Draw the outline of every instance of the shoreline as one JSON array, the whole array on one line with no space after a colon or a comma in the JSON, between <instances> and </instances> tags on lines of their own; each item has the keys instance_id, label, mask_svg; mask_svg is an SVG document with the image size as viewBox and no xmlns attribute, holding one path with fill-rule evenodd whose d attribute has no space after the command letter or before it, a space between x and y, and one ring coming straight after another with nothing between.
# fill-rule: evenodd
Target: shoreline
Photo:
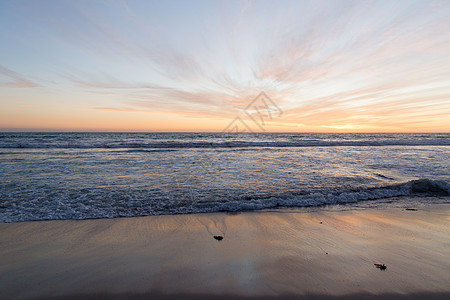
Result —
<instances>
[{"instance_id":1,"label":"shoreline","mask_svg":"<svg viewBox=\"0 0 450 300\"><path fill-rule=\"evenodd\" d=\"M0 223L0 257L2 268L0 272L0 289L5 298L68 298L72 299L91 298L142 298L153 297L158 299L219 297L252 298L302 298L314 299L348 297L370 299L381 295L391 298L447 298L450 294L450 287L447 280L450 275L450 235L450 203L420 207L417 211L407 211L403 208L393 208L332 211L268 211L182 215L168 215L128 218ZM376 268L375 263L387 264L384 272ZM225 236L222 241L214 240L213 235Z\"/></svg>"}]
</instances>

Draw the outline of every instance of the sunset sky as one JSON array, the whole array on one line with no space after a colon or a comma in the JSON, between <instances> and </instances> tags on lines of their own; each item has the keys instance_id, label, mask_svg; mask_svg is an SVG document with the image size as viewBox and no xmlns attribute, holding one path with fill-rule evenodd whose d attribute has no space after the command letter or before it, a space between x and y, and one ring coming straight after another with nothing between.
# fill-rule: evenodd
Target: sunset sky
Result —
<instances>
[{"instance_id":1,"label":"sunset sky","mask_svg":"<svg viewBox=\"0 0 450 300\"><path fill-rule=\"evenodd\" d=\"M450 132L450 1L150 1L1 1L0 7L0 131L221 131L238 118L255 130L290 132ZM263 91L280 111L267 116L263 128L255 128L245 109Z\"/></svg>"}]
</instances>

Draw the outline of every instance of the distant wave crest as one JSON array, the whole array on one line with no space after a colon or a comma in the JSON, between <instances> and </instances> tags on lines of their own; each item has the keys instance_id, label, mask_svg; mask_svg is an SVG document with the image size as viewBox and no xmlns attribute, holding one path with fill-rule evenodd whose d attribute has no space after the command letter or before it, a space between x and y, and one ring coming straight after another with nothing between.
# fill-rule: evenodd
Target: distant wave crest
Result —
<instances>
[{"instance_id":1,"label":"distant wave crest","mask_svg":"<svg viewBox=\"0 0 450 300\"><path fill-rule=\"evenodd\" d=\"M13 149L49 149L53 148L58 149L149 149L177 149L200 148L211 149L242 148L275 148L298 147L326 147L349 146L450 146L450 139L402 140L380 140L344 141L346 140L336 141L306 140L300 141L289 141L283 142L277 141L273 142L267 141L234 141L212 142L203 142L199 141L193 142L176 141L150 142L142 142L94 143L86 143L74 141L54 142L26 142L6 141L0 142L0 148Z\"/></svg>"}]
</instances>

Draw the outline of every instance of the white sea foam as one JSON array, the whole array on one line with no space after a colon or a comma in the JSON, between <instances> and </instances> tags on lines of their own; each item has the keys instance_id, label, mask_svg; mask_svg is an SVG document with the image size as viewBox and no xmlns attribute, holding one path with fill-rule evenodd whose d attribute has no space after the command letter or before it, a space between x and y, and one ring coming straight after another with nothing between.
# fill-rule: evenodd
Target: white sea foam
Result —
<instances>
[{"instance_id":1,"label":"white sea foam","mask_svg":"<svg viewBox=\"0 0 450 300\"><path fill-rule=\"evenodd\" d=\"M133 197L115 193L105 194L103 190L95 191L90 191L85 194L73 195L62 195L59 201L47 201L40 195L35 195L35 201L27 202L6 202L1 206L0 220L4 222L11 222L37 220L62 219L79 219L129 217L168 214L179 214L217 212L232 212L284 207L305 207L355 203L363 201L403 196L421 196L421 199L426 199L426 196L442 196L446 197L450 195L449 183L441 181L436 181L425 179L411 181L401 184L362 190L348 190L329 192L324 191L307 194L297 194L269 195L245 199L241 197L231 198L226 201L212 199L201 201L185 201L178 199L172 195L167 195L162 198L147 198L145 193L141 194L134 192ZM103 199L110 199L110 201L103 201Z\"/></svg>"}]
</instances>

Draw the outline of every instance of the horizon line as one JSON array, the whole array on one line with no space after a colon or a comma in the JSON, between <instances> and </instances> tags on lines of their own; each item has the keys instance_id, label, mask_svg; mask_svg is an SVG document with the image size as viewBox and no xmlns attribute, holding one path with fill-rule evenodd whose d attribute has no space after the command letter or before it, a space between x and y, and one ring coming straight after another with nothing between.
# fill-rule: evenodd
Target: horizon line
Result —
<instances>
[{"instance_id":1,"label":"horizon line","mask_svg":"<svg viewBox=\"0 0 450 300\"><path fill-rule=\"evenodd\" d=\"M154 131L140 130L132 131L116 130L118 131L112 130L107 131L101 130L52 130L42 129L34 130L26 129L22 130L8 129L0 129L0 133L216 133L239 134L243 133L254 134L268 134L272 133L301 134L309 133L328 134L388 134L386 133L395 134L450 134L450 131L442 132L444 131L375 131L371 132L365 131L341 131L343 132L331 131L266 131L238 132L232 131L228 132L220 131Z\"/></svg>"}]
</instances>

